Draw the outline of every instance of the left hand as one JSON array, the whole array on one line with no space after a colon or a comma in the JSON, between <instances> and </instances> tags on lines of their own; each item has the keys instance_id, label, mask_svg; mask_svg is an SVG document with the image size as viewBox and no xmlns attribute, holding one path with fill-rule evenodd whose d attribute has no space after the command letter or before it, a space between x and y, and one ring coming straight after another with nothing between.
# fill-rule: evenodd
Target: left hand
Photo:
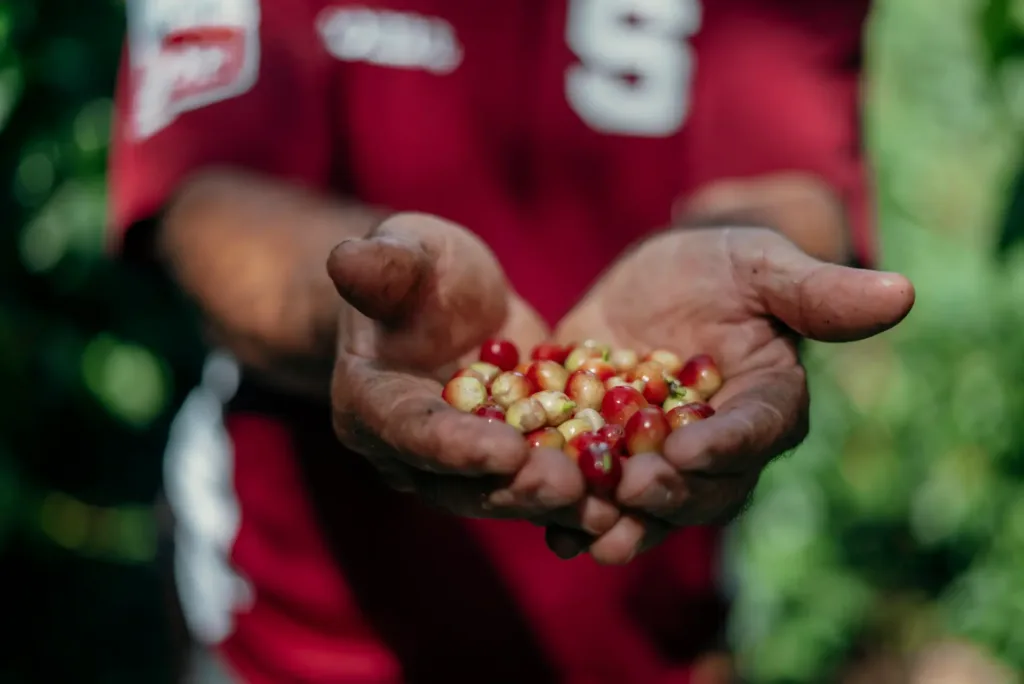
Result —
<instances>
[{"instance_id":1,"label":"left hand","mask_svg":"<svg viewBox=\"0 0 1024 684\"><path fill-rule=\"evenodd\" d=\"M726 522L743 509L764 467L775 457L801 443L808 430L809 395L796 347L797 336L832 342L851 341L870 337L894 326L906 316L914 303L914 286L902 275L850 268L826 263L807 255L779 233L761 228L709 228L666 231L643 242L612 267L555 332L561 341L593 338L642 353L658 348L672 349L684 359L699 352L713 355L726 381L711 402L717 412L713 417L672 433L662 454L642 454L627 460L616 498L625 513L611 529L593 540L560 528L548 528L548 543L557 554L568 557L587 549L600 564L623 564L660 541L675 527Z\"/></svg>"}]
</instances>

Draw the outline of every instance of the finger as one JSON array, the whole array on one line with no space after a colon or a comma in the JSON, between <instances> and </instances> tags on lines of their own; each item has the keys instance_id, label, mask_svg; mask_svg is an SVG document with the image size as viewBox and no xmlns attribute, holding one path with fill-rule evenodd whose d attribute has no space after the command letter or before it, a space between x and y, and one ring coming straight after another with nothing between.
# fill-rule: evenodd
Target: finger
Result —
<instances>
[{"instance_id":1,"label":"finger","mask_svg":"<svg viewBox=\"0 0 1024 684\"><path fill-rule=\"evenodd\" d=\"M548 448L537 448L530 451L527 461L506 486L496 489L489 495L486 503L487 507L497 509L514 509L531 517L546 515L554 511L579 504L585 495L585 482L578 468L560 450Z\"/></svg>"},{"instance_id":2,"label":"finger","mask_svg":"<svg viewBox=\"0 0 1024 684\"><path fill-rule=\"evenodd\" d=\"M490 421L454 409L440 398L441 385L433 380L380 367L375 361L346 354L339 357L332 385L333 418L335 430L343 444L364 455L394 457L418 469L435 472L473 475L494 474L511 475L524 466L530 451L521 434L509 425Z\"/></svg>"},{"instance_id":3,"label":"finger","mask_svg":"<svg viewBox=\"0 0 1024 684\"><path fill-rule=\"evenodd\" d=\"M587 495L574 506L554 511L547 518L547 522L562 527L583 531L592 536L600 535L612 527L621 515L621 511L615 503L593 495Z\"/></svg>"},{"instance_id":4,"label":"finger","mask_svg":"<svg viewBox=\"0 0 1024 684\"><path fill-rule=\"evenodd\" d=\"M545 531L545 541L548 547L554 554L565 561L576 557L586 551L593 539L591 535L583 531L556 525L551 525Z\"/></svg>"},{"instance_id":5,"label":"finger","mask_svg":"<svg viewBox=\"0 0 1024 684\"><path fill-rule=\"evenodd\" d=\"M681 474L659 454L637 454L625 463L622 481L617 491L617 499L623 507L637 510L677 527L726 523L743 510L758 478L758 471L727 477L710 477L694 473Z\"/></svg>"},{"instance_id":6,"label":"finger","mask_svg":"<svg viewBox=\"0 0 1024 684\"><path fill-rule=\"evenodd\" d=\"M915 291L909 280L900 274L852 268L823 262L809 256L780 234L763 229L726 229L724 233L736 278L750 289L752 297L764 312L777 318L803 336L821 341L840 342L866 338L887 330L901 321L908 314L914 303Z\"/></svg>"},{"instance_id":7,"label":"finger","mask_svg":"<svg viewBox=\"0 0 1024 684\"><path fill-rule=\"evenodd\" d=\"M525 465L511 478L499 476L468 477L460 475L426 472L390 458L369 459L389 486L404 493L414 493L427 503L462 517L508 519L545 519L552 510L575 506L584 492L584 484L577 470L562 468L560 461L566 461L565 456L556 450L538 449L532 451Z\"/></svg>"},{"instance_id":8,"label":"finger","mask_svg":"<svg viewBox=\"0 0 1024 684\"><path fill-rule=\"evenodd\" d=\"M342 242L333 249L328 260L328 272L339 294L363 315L386 324L397 325L408 316L409 311L416 302L422 282L429 274L432 264L422 245L415 241L401 236L382 235L368 239L353 239Z\"/></svg>"},{"instance_id":9,"label":"finger","mask_svg":"<svg viewBox=\"0 0 1024 684\"><path fill-rule=\"evenodd\" d=\"M803 368L795 366L790 368L759 371L730 380L721 390L724 401L710 418L686 426L671 433L664 446L664 455L669 464L683 473L691 472L715 477L744 475L761 469L774 457L797 446L807 434L809 401Z\"/></svg>"},{"instance_id":10,"label":"finger","mask_svg":"<svg viewBox=\"0 0 1024 684\"><path fill-rule=\"evenodd\" d=\"M616 493L616 500L625 508L644 510L656 515L665 515L670 513L678 517L685 516L685 508L693 504L693 477L685 477L662 456L654 453L636 454L627 460L623 468L623 477ZM686 524L690 521L682 519L679 524Z\"/></svg>"},{"instance_id":11,"label":"finger","mask_svg":"<svg viewBox=\"0 0 1024 684\"><path fill-rule=\"evenodd\" d=\"M596 562L602 565L624 565L629 563L639 554L661 543L671 531L671 525L640 514L625 514L610 530L592 542L589 548L589 552Z\"/></svg>"},{"instance_id":12,"label":"finger","mask_svg":"<svg viewBox=\"0 0 1024 684\"><path fill-rule=\"evenodd\" d=\"M561 557L573 557L586 550L591 542L597 537L611 529L621 517L621 511L617 505L604 499L588 494L574 506L552 511L542 519L535 522L547 525L546 540L550 549Z\"/></svg>"},{"instance_id":13,"label":"finger","mask_svg":"<svg viewBox=\"0 0 1024 684\"><path fill-rule=\"evenodd\" d=\"M339 293L354 309L374 323L368 335L361 333L368 327L357 320L341 327L343 348L368 356L373 356L409 367L434 369L457 358L500 329L508 314L508 287L499 264L483 242L464 228L438 218L420 214L396 214L379 225L366 239L344 241L333 250L328 261L328 271Z\"/></svg>"}]
</instances>

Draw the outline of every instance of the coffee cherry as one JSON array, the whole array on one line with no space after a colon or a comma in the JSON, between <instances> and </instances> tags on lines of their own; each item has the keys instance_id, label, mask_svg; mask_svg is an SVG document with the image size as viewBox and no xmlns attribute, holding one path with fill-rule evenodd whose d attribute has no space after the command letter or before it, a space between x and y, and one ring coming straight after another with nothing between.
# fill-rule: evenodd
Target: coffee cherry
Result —
<instances>
[{"instance_id":1,"label":"coffee cherry","mask_svg":"<svg viewBox=\"0 0 1024 684\"><path fill-rule=\"evenodd\" d=\"M491 364L498 367L501 371L509 371L514 369L519 362L519 351L513 343L507 340L501 339L489 339L483 343L479 354L480 361Z\"/></svg>"},{"instance_id":2,"label":"coffee cherry","mask_svg":"<svg viewBox=\"0 0 1024 684\"><path fill-rule=\"evenodd\" d=\"M490 387L491 397L494 402L507 410L515 401L529 397L532 392L532 387L524 375L511 371L502 373L495 378Z\"/></svg>"},{"instance_id":3,"label":"coffee cherry","mask_svg":"<svg viewBox=\"0 0 1024 684\"><path fill-rule=\"evenodd\" d=\"M566 442L563 448L563 452L576 462L582 450L592 443L605 441L595 432L589 431L578 434Z\"/></svg>"},{"instance_id":4,"label":"coffee cherry","mask_svg":"<svg viewBox=\"0 0 1024 684\"><path fill-rule=\"evenodd\" d=\"M591 358L583 361L577 370L590 372L599 378L603 382L616 375L615 368L609 362L599 358Z\"/></svg>"},{"instance_id":5,"label":"coffee cherry","mask_svg":"<svg viewBox=\"0 0 1024 684\"><path fill-rule=\"evenodd\" d=\"M461 368L452 375L451 379L462 377L470 377L478 380L486 386L487 382L483 375L469 367Z\"/></svg>"},{"instance_id":6,"label":"coffee cherry","mask_svg":"<svg viewBox=\"0 0 1024 684\"><path fill-rule=\"evenodd\" d=\"M567 442L577 435L583 433L592 431L592 427L589 421L583 419L573 418L558 426L557 429L563 436Z\"/></svg>"},{"instance_id":7,"label":"coffee cherry","mask_svg":"<svg viewBox=\"0 0 1024 684\"><path fill-rule=\"evenodd\" d=\"M595 431L604 426L606 422L599 412L594 409L586 408L577 411L574 417L578 419L587 421L591 425L591 429Z\"/></svg>"},{"instance_id":8,"label":"coffee cherry","mask_svg":"<svg viewBox=\"0 0 1024 684\"><path fill-rule=\"evenodd\" d=\"M630 372L625 373L624 376L629 380L641 379L645 381L655 377L664 377L666 372L663 365L655 361L647 360L643 360Z\"/></svg>"},{"instance_id":9,"label":"coffee cherry","mask_svg":"<svg viewBox=\"0 0 1024 684\"><path fill-rule=\"evenodd\" d=\"M617 349L612 351L609 357L609 361L618 373L625 374L632 370L638 365L639 360L637 353L631 349Z\"/></svg>"},{"instance_id":10,"label":"coffee cherry","mask_svg":"<svg viewBox=\"0 0 1024 684\"><path fill-rule=\"evenodd\" d=\"M649 407L637 410L625 425L625 434L626 446L630 454L646 453L651 452L660 453L668 436L671 432L671 428L661 408Z\"/></svg>"},{"instance_id":11,"label":"coffee cherry","mask_svg":"<svg viewBox=\"0 0 1024 684\"><path fill-rule=\"evenodd\" d=\"M678 355L670 351L662 349L658 349L651 352L644 357L644 361L653 361L658 363L664 368L666 373L671 376L675 376L684 365Z\"/></svg>"},{"instance_id":12,"label":"coffee cherry","mask_svg":"<svg viewBox=\"0 0 1024 684\"><path fill-rule=\"evenodd\" d=\"M599 409L606 390L602 381L595 374L582 370L577 370L570 375L567 383L565 393L582 409Z\"/></svg>"},{"instance_id":13,"label":"coffee cherry","mask_svg":"<svg viewBox=\"0 0 1024 684\"><path fill-rule=\"evenodd\" d=\"M630 455L627 448L625 438L625 430L623 426L613 423L608 423L599 429L597 433L599 437L605 441L610 446L613 453L621 458L626 458Z\"/></svg>"},{"instance_id":14,"label":"coffee cherry","mask_svg":"<svg viewBox=\"0 0 1024 684\"><path fill-rule=\"evenodd\" d=\"M564 392L569 374L565 368L553 361L534 361L529 365L526 376L535 392L544 391L553 391Z\"/></svg>"},{"instance_id":15,"label":"coffee cherry","mask_svg":"<svg viewBox=\"0 0 1024 684\"><path fill-rule=\"evenodd\" d=\"M670 386L665 376L665 369L660 363L652 361L646 361L641 363L626 377L632 380L639 380L643 382L642 394L649 403L660 406L668 397L670 393Z\"/></svg>"},{"instance_id":16,"label":"coffee cherry","mask_svg":"<svg viewBox=\"0 0 1024 684\"><path fill-rule=\"evenodd\" d=\"M547 425L551 427L556 427L573 417L577 404L562 392L558 391L542 391L532 395L532 398L540 403L545 412Z\"/></svg>"},{"instance_id":17,"label":"coffee cherry","mask_svg":"<svg viewBox=\"0 0 1024 684\"><path fill-rule=\"evenodd\" d=\"M500 406L493 404L485 404L472 411L475 415L480 416L489 420L496 421L505 422L505 410Z\"/></svg>"},{"instance_id":18,"label":"coffee cherry","mask_svg":"<svg viewBox=\"0 0 1024 684\"><path fill-rule=\"evenodd\" d=\"M677 406L666 412L665 416L672 430L676 430L686 425L699 421L704 420L714 415L715 411L710 405L698 402L684 404L686 405Z\"/></svg>"},{"instance_id":19,"label":"coffee cherry","mask_svg":"<svg viewBox=\"0 0 1024 684\"><path fill-rule=\"evenodd\" d=\"M665 368L659 363L655 361L646 360L639 363L632 371L623 375L629 380L635 380L639 379L646 382L655 378L665 378L666 374Z\"/></svg>"},{"instance_id":20,"label":"coffee cherry","mask_svg":"<svg viewBox=\"0 0 1024 684\"><path fill-rule=\"evenodd\" d=\"M531 359L539 361L544 360L553 361L559 364L564 364L571 350L569 347L553 343L543 343L536 346L531 353Z\"/></svg>"},{"instance_id":21,"label":"coffee cherry","mask_svg":"<svg viewBox=\"0 0 1024 684\"><path fill-rule=\"evenodd\" d=\"M471 412L487 401L487 390L483 382L473 377L467 376L453 378L445 386L442 393L442 398L449 404L460 411Z\"/></svg>"},{"instance_id":22,"label":"coffee cherry","mask_svg":"<svg viewBox=\"0 0 1024 684\"><path fill-rule=\"evenodd\" d=\"M564 367L570 372L578 371L583 363L590 359L602 359L602 354L600 350L596 349L577 346L570 351L564 363Z\"/></svg>"},{"instance_id":23,"label":"coffee cherry","mask_svg":"<svg viewBox=\"0 0 1024 684\"><path fill-rule=\"evenodd\" d=\"M507 408L505 420L511 426L522 432L530 432L544 427L547 420L546 412L540 402L532 398L524 398L516 401Z\"/></svg>"},{"instance_id":24,"label":"coffee cherry","mask_svg":"<svg viewBox=\"0 0 1024 684\"><path fill-rule=\"evenodd\" d=\"M613 454L608 444L598 439L587 444L578 454L577 463L587 483L592 491L599 495L607 496L613 492L620 482L622 477L622 468L621 459Z\"/></svg>"},{"instance_id":25,"label":"coffee cherry","mask_svg":"<svg viewBox=\"0 0 1024 684\"><path fill-rule=\"evenodd\" d=\"M696 389L705 399L709 398L719 390L723 382L722 376L713 358L706 354L700 354L689 359L678 374L679 381L684 385Z\"/></svg>"},{"instance_id":26,"label":"coffee cherry","mask_svg":"<svg viewBox=\"0 0 1024 684\"><path fill-rule=\"evenodd\" d=\"M635 412L641 408L646 408L649 404L639 391L632 387L620 386L607 391L602 402L601 413L607 422L625 425Z\"/></svg>"},{"instance_id":27,"label":"coffee cherry","mask_svg":"<svg viewBox=\"0 0 1024 684\"><path fill-rule=\"evenodd\" d=\"M599 357L607 360L611 350L610 346L597 340L591 339L586 339L577 346L586 349L598 351Z\"/></svg>"},{"instance_id":28,"label":"coffee cherry","mask_svg":"<svg viewBox=\"0 0 1024 684\"><path fill-rule=\"evenodd\" d=\"M469 367L469 369L479 374L483 379L485 385L489 387L493 381L502 371L499 367L493 364L484 362L474 362Z\"/></svg>"},{"instance_id":29,"label":"coffee cherry","mask_svg":"<svg viewBox=\"0 0 1024 684\"><path fill-rule=\"evenodd\" d=\"M722 387L723 379L712 356L705 354L696 355L683 364L675 353L659 348L639 358L632 349L611 349L608 345L591 339L565 345L547 342L532 348L529 361L520 361L519 351L511 341L491 338L481 346L480 359L455 372L442 391L442 398L453 407L491 421L502 420L522 432L529 446L560 448L578 460L592 487L608 493L621 476L620 460L640 452L660 452L670 431L714 415L714 409L705 401Z\"/></svg>"},{"instance_id":30,"label":"coffee cherry","mask_svg":"<svg viewBox=\"0 0 1024 684\"><path fill-rule=\"evenodd\" d=\"M562 449L565 445L565 440L561 433L556 429L551 427L547 427L532 431L526 434L525 438L530 448L547 447L557 449Z\"/></svg>"},{"instance_id":31,"label":"coffee cherry","mask_svg":"<svg viewBox=\"0 0 1024 684\"><path fill-rule=\"evenodd\" d=\"M611 389L615 387L626 386L631 387L642 393L644 386L644 382L641 380L627 381L623 376L614 376L605 381L605 385L606 389Z\"/></svg>"},{"instance_id":32,"label":"coffee cherry","mask_svg":"<svg viewBox=\"0 0 1024 684\"><path fill-rule=\"evenodd\" d=\"M677 406L695 402L702 402L703 398L697 390L683 385L677 382L670 383L670 395L662 404L663 410L667 411Z\"/></svg>"},{"instance_id":33,"label":"coffee cherry","mask_svg":"<svg viewBox=\"0 0 1024 684\"><path fill-rule=\"evenodd\" d=\"M661 378L656 378L649 382L645 383L642 393L649 403L656 405L660 405L668 398L669 392L667 383Z\"/></svg>"}]
</instances>

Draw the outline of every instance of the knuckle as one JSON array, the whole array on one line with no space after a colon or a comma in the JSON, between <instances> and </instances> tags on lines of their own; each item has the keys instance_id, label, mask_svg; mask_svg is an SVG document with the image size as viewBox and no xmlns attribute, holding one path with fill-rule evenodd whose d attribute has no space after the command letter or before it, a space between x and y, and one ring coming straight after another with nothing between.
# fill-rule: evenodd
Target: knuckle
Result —
<instances>
[{"instance_id":1,"label":"knuckle","mask_svg":"<svg viewBox=\"0 0 1024 684\"><path fill-rule=\"evenodd\" d=\"M612 509L610 510L585 510L581 518L581 525L582 529L595 536L600 536L612 529L619 520L620 516L617 510Z\"/></svg>"},{"instance_id":2,"label":"knuckle","mask_svg":"<svg viewBox=\"0 0 1024 684\"><path fill-rule=\"evenodd\" d=\"M456 456L450 460L452 466L458 469L477 471L486 469L489 463L488 455L481 450L475 448L466 451Z\"/></svg>"},{"instance_id":3,"label":"knuckle","mask_svg":"<svg viewBox=\"0 0 1024 684\"><path fill-rule=\"evenodd\" d=\"M619 566L627 564L632 558L631 552L619 547L614 547L605 545L595 544L591 549L591 554L595 562L600 565L611 566Z\"/></svg>"}]
</instances>

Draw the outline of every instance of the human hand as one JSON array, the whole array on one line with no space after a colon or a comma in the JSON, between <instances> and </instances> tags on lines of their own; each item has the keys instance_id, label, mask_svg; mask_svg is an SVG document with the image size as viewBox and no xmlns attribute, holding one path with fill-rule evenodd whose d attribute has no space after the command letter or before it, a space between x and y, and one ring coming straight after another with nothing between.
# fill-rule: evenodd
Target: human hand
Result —
<instances>
[{"instance_id":1,"label":"human hand","mask_svg":"<svg viewBox=\"0 0 1024 684\"><path fill-rule=\"evenodd\" d=\"M558 449L529 449L520 433L507 424L491 422L453 409L441 399L442 382L461 364L468 363L483 340L494 335L511 340L525 351L549 335L539 316L511 291L496 259L480 239L455 224L422 214L396 214L379 225L366 239L346 241L331 251L327 270L345 302L340 321L337 359L332 382L332 414L336 434L345 445L368 459L391 485L457 514L474 517L529 518L542 522L551 514L564 524L605 531L618 519L616 508L602 501L584 505L585 486L580 472Z\"/></svg>"},{"instance_id":2,"label":"human hand","mask_svg":"<svg viewBox=\"0 0 1024 684\"><path fill-rule=\"evenodd\" d=\"M681 357L706 352L715 357L726 381L712 401L716 415L671 433L661 454L640 454L627 460L615 500L626 512L610 530L594 540L554 527L548 529L548 542L560 555L571 556L587 547L598 562L621 565L660 541L675 527L726 522L742 510L764 467L775 457L799 444L807 433L809 401L804 371L797 355L797 336L836 343L866 338L888 329L903 319L914 303L914 289L902 275L849 268L817 261L775 231L753 228L673 230L650 238L621 259L556 330L557 340L599 339L616 347L647 351L661 347L676 351Z\"/></svg>"}]
</instances>

